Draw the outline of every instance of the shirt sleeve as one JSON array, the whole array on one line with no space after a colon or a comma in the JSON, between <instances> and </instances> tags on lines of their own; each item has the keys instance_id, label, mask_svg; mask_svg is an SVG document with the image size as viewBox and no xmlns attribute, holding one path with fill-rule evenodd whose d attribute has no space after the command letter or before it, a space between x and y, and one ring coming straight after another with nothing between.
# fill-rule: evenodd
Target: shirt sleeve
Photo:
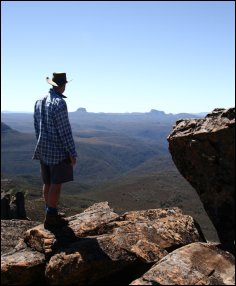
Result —
<instances>
[{"instance_id":1,"label":"shirt sleeve","mask_svg":"<svg viewBox=\"0 0 236 286\"><path fill-rule=\"evenodd\" d=\"M77 152L76 152L74 140L72 134L71 126L69 121L67 107L66 102L63 100L61 100L56 111L54 116L55 120L55 124L59 135L61 140L62 141L65 148L69 153L71 156L76 157L77 157Z\"/></svg>"},{"instance_id":2,"label":"shirt sleeve","mask_svg":"<svg viewBox=\"0 0 236 286\"><path fill-rule=\"evenodd\" d=\"M36 137L37 141L39 137L39 132L40 126L39 126L40 124L39 119L40 121L39 117L38 102L38 100L35 104L34 109L34 125Z\"/></svg>"}]
</instances>

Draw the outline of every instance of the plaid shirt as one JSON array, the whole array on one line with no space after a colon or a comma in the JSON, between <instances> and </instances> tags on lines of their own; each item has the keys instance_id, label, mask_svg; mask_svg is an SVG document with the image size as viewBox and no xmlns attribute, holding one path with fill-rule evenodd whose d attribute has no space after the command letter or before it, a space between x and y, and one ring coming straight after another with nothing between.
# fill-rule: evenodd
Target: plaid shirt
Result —
<instances>
[{"instance_id":1,"label":"plaid shirt","mask_svg":"<svg viewBox=\"0 0 236 286\"><path fill-rule=\"evenodd\" d=\"M56 92L52 89L50 89L49 94L42 99L36 101L34 109L34 124L37 141L36 147L34 152L33 159L41 160L44 164L49 165L55 165L68 158L69 154L70 155L77 158L74 141L72 136L72 132L68 116L67 106L62 94Z\"/></svg>"}]
</instances>

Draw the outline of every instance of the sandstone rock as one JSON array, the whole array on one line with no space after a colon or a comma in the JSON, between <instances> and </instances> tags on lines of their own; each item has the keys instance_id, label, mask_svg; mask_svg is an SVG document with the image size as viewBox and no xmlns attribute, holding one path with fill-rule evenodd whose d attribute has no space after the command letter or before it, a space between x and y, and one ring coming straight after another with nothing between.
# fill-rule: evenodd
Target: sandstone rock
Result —
<instances>
[{"instance_id":1,"label":"sandstone rock","mask_svg":"<svg viewBox=\"0 0 236 286\"><path fill-rule=\"evenodd\" d=\"M168 137L169 145L169 149L174 162L182 175L189 181L196 190L199 195L205 209L213 223L217 231L219 238L226 250L230 250L234 254L235 229L235 202L234 198L235 188L235 107L228 109L216 109L210 114L203 119L181 120L177 121L172 132Z\"/></svg>"},{"instance_id":2,"label":"sandstone rock","mask_svg":"<svg viewBox=\"0 0 236 286\"><path fill-rule=\"evenodd\" d=\"M34 251L30 249L23 249L12 254L3 256L1 258L1 285L26 285L38 283L38 281L43 281L44 279L45 259L44 255L38 252Z\"/></svg>"},{"instance_id":3,"label":"sandstone rock","mask_svg":"<svg viewBox=\"0 0 236 286\"><path fill-rule=\"evenodd\" d=\"M24 233L27 229L31 228L39 224L39 222L22 220L1 220L1 285L25 285L38 282L38 280L43 280L44 278L45 258L43 254L37 252L27 247L22 238Z\"/></svg>"},{"instance_id":4,"label":"sandstone rock","mask_svg":"<svg viewBox=\"0 0 236 286\"><path fill-rule=\"evenodd\" d=\"M1 219L10 219L10 195L8 194L1 197Z\"/></svg>"},{"instance_id":5,"label":"sandstone rock","mask_svg":"<svg viewBox=\"0 0 236 286\"><path fill-rule=\"evenodd\" d=\"M119 217L109 206L107 202L100 202L102 203L97 203L88 208L83 212L73 216L67 217L68 225L59 230L55 229L53 233L45 229L44 228L43 224L40 225L32 229L29 229L25 234L25 240L27 244L31 247L36 249L41 252L43 252L50 256L56 249L62 246L63 247L68 244L76 241L80 237L84 237L88 235L92 235L96 233L96 229L100 227L101 225L109 222L114 220Z\"/></svg>"},{"instance_id":6,"label":"sandstone rock","mask_svg":"<svg viewBox=\"0 0 236 286\"><path fill-rule=\"evenodd\" d=\"M17 219L27 219L25 207L25 201L24 194L21 192L17 192L15 196L16 198L16 203L17 215Z\"/></svg>"},{"instance_id":7,"label":"sandstone rock","mask_svg":"<svg viewBox=\"0 0 236 286\"><path fill-rule=\"evenodd\" d=\"M121 244L122 241L122 247L128 247L134 238L137 240L140 238L154 243L160 247L167 250L176 248L194 241L205 240L200 234L196 227L193 217L183 214L181 208L175 208L153 209L127 212L117 220L102 226L98 229L98 233L111 233L118 237Z\"/></svg>"},{"instance_id":8,"label":"sandstone rock","mask_svg":"<svg viewBox=\"0 0 236 286\"><path fill-rule=\"evenodd\" d=\"M102 225L114 220L116 220L119 216L118 214L114 213L112 209L109 207L108 202L99 202L101 203L96 203L83 211L85 212L80 213L80 214L69 217L68 218L69 223L69 227L73 230L74 234L79 237L83 236L96 234L96 230Z\"/></svg>"},{"instance_id":9,"label":"sandstone rock","mask_svg":"<svg viewBox=\"0 0 236 286\"><path fill-rule=\"evenodd\" d=\"M195 227L193 219L189 216L183 214L179 208L171 209L157 209L132 212L128 212L116 220L100 226L97 230L97 235L81 238L67 247L58 249L56 254L52 257L47 266L45 272L47 280L50 284L69 285L76 282L78 285L91 284L105 276L121 270L132 264L147 263L153 263L159 260L174 249L183 245L196 241L201 241L202 239ZM67 278L62 274L67 273ZM73 225L75 226L75 220Z\"/></svg>"},{"instance_id":10,"label":"sandstone rock","mask_svg":"<svg viewBox=\"0 0 236 286\"><path fill-rule=\"evenodd\" d=\"M51 258L46 268L45 274L48 283L56 285L69 285L73 284L80 285L89 285L94 283L98 280L116 271L119 271L126 266L135 262L135 256L123 249L122 249L112 240L113 236L100 236L98 237L89 237L83 238L66 249L62 250ZM68 273L65 277L64 273Z\"/></svg>"},{"instance_id":11,"label":"sandstone rock","mask_svg":"<svg viewBox=\"0 0 236 286\"><path fill-rule=\"evenodd\" d=\"M25 231L40 224L40 222L31 221L23 220L18 220L12 219L14 220L1 220L1 255L4 254L15 251L15 248L22 238Z\"/></svg>"},{"instance_id":12,"label":"sandstone rock","mask_svg":"<svg viewBox=\"0 0 236 286\"><path fill-rule=\"evenodd\" d=\"M134 281L129 285L235 285L235 260L233 255L227 252L222 251L213 244L196 242L180 248L174 251L166 256L158 262L147 272L140 278Z\"/></svg>"},{"instance_id":13,"label":"sandstone rock","mask_svg":"<svg viewBox=\"0 0 236 286\"><path fill-rule=\"evenodd\" d=\"M2 255L1 270L2 274L1 283L7 285L30 285L34 284L43 285L127 285L139 276L144 277L145 273L155 264L163 260L178 249L185 249L184 246L194 245L194 242L205 241L191 216L183 214L179 208L154 209L139 211L131 211L119 216L112 211L107 202L102 202L92 206L80 214L66 218L69 222L67 227L51 231L45 230L42 224L36 226L24 232L24 239L14 240L13 251L9 251ZM202 247L207 244L200 243L201 247L195 247L193 251L187 249L179 253L178 260L175 260L180 269L171 262L169 267L163 267L162 282L165 283L165 274L167 278L175 270L169 281L177 278L183 283L196 280L198 276L201 283L225 281L232 282L231 264L227 264L221 256L228 257L232 260L230 254L219 249L208 253L209 245ZM211 269L213 261L218 280L208 280L198 274L190 279L185 275L186 267L184 263L189 263L191 256L197 261L196 265L202 265L202 268ZM6 220L5 223L15 223L15 229L17 232L17 222ZM217 267L222 264L222 272ZM219 274L224 280L218 279ZM213 274L206 269L207 274ZM175 276L177 269L180 273ZM225 270L225 277L221 275ZM133 283L140 283L138 279ZM26 223L33 223L26 221L22 221ZM147 283L151 284L152 280Z\"/></svg>"},{"instance_id":14,"label":"sandstone rock","mask_svg":"<svg viewBox=\"0 0 236 286\"><path fill-rule=\"evenodd\" d=\"M25 208L25 203L24 194L21 192L17 192L17 193L11 196L10 194L3 195L1 198L1 219L27 219Z\"/></svg>"}]
</instances>

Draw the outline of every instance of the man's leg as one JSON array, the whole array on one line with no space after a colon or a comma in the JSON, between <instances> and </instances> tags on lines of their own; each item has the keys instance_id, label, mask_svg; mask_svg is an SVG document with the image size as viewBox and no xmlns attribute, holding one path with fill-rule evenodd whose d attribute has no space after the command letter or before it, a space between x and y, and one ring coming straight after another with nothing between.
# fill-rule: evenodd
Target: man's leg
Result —
<instances>
[{"instance_id":1,"label":"man's leg","mask_svg":"<svg viewBox=\"0 0 236 286\"><path fill-rule=\"evenodd\" d=\"M69 223L65 220L64 220L60 214L58 214L57 205L60 197L61 185L62 184L51 184L48 192L47 201L47 208L46 215L44 223L44 227L47 229L50 229L54 227L63 226L67 225Z\"/></svg>"},{"instance_id":2,"label":"man's leg","mask_svg":"<svg viewBox=\"0 0 236 286\"><path fill-rule=\"evenodd\" d=\"M45 201L45 205L48 206L48 199L50 188L51 185L49 184L44 184L43 187L43 196Z\"/></svg>"},{"instance_id":3,"label":"man's leg","mask_svg":"<svg viewBox=\"0 0 236 286\"><path fill-rule=\"evenodd\" d=\"M61 185L63 184L51 184L47 195L47 201L45 198L46 204L47 202L48 207L53 208L55 208L56 210L58 202L60 197Z\"/></svg>"}]
</instances>

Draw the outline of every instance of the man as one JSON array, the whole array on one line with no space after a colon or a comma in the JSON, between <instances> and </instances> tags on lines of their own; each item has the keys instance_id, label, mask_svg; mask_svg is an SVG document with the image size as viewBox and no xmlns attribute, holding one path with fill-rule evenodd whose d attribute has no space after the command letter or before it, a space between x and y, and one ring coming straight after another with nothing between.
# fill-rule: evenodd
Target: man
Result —
<instances>
[{"instance_id":1,"label":"man","mask_svg":"<svg viewBox=\"0 0 236 286\"><path fill-rule=\"evenodd\" d=\"M52 85L48 95L41 99L36 101L34 109L34 124L37 141L36 147L34 152L33 159L40 160L41 168L41 172L43 183L43 194L46 206L46 214L44 224L45 228L50 229L54 227L58 227L68 224L58 212L57 205L59 200L62 183L68 182L73 180L73 167L76 163L77 152L76 152L70 124L68 116L67 106L64 98L67 98L63 94L67 85L66 73L53 73L53 78L51 79L47 78L47 82Z\"/></svg>"}]
</instances>

